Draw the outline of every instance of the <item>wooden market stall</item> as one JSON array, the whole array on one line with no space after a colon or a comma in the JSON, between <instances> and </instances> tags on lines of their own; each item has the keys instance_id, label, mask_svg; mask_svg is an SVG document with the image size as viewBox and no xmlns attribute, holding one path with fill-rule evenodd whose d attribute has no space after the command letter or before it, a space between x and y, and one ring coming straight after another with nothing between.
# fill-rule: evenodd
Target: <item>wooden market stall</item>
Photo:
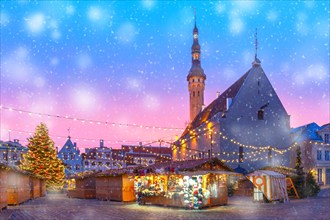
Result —
<instances>
[{"instance_id":1,"label":"wooden market stall","mask_svg":"<svg viewBox=\"0 0 330 220\"><path fill-rule=\"evenodd\" d=\"M133 169L118 169L116 170L108 170L104 172L100 173L96 176L96 198L102 200L106 200L119 201L126 202L135 201L136 197L135 198L134 183L134 178L132 175Z\"/></svg>"},{"instance_id":2,"label":"wooden market stall","mask_svg":"<svg viewBox=\"0 0 330 220\"><path fill-rule=\"evenodd\" d=\"M67 196L71 198L91 199L95 199L97 197L96 196L95 174L96 173L81 173L77 175L68 180L68 187Z\"/></svg>"},{"instance_id":3,"label":"wooden market stall","mask_svg":"<svg viewBox=\"0 0 330 220\"><path fill-rule=\"evenodd\" d=\"M40 197L41 197L41 188L40 183L41 185L41 180L38 178L34 176L30 176L30 198L33 199Z\"/></svg>"},{"instance_id":4,"label":"wooden market stall","mask_svg":"<svg viewBox=\"0 0 330 220\"><path fill-rule=\"evenodd\" d=\"M7 171L8 171L7 167L3 164L0 163L0 213L1 211L1 210L7 207Z\"/></svg>"},{"instance_id":5,"label":"wooden market stall","mask_svg":"<svg viewBox=\"0 0 330 220\"><path fill-rule=\"evenodd\" d=\"M30 199L31 198L31 194L30 179L29 173L12 168L11 167L7 173L7 201L8 205L17 205L22 203Z\"/></svg>"},{"instance_id":6,"label":"wooden market stall","mask_svg":"<svg viewBox=\"0 0 330 220\"><path fill-rule=\"evenodd\" d=\"M198 209L210 206L223 205L227 204L228 198L227 190L228 178L229 175L240 175L231 171L231 169L216 158L211 159L207 159L180 161L175 161L154 165L149 168L153 172L149 173L142 170L135 178L135 187L139 204L147 204L168 206L189 208L194 209Z\"/></svg>"},{"instance_id":7,"label":"wooden market stall","mask_svg":"<svg viewBox=\"0 0 330 220\"><path fill-rule=\"evenodd\" d=\"M254 196L253 194L254 201L258 201L261 202L265 201L265 197L268 201L275 201L277 200L285 202L289 201L288 196L287 189L286 176L277 172L268 170L257 170L259 171L254 171L254 172L247 175L247 176L254 186Z\"/></svg>"}]
</instances>

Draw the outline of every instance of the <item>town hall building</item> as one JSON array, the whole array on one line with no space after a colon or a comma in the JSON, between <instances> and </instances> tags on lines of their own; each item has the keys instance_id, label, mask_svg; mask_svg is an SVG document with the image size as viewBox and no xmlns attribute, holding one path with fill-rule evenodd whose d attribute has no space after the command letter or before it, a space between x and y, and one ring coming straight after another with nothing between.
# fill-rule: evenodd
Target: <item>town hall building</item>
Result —
<instances>
[{"instance_id":1,"label":"town hall building","mask_svg":"<svg viewBox=\"0 0 330 220\"><path fill-rule=\"evenodd\" d=\"M191 49L192 65L187 77L190 102L190 122L181 136L174 144L173 151L173 160L180 160L195 159L209 157L217 157L225 162L234 169L239 165L245 169L251 171L269 165L287 165L289 161L286 155L288 149L291 144L290 139L290 118L267 77L256 54L251 68L212 102L208 106L204 107L204 94L206 75L201 65L201 48L199 44L198 31L195 18L195 26L193 30L193 44Z\"/></svg>"}]
</instances>

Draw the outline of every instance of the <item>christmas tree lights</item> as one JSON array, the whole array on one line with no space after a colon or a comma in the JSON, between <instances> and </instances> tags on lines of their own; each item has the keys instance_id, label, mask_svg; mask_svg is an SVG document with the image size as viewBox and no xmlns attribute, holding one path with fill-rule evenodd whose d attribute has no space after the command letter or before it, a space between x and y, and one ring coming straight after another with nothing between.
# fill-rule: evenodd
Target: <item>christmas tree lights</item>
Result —
<instances>
[{"instance_id":1,"label":"christmas tree lights","mask_svg":"<svg viewBox=\"0 0 330 220\"><path fill-rule=\"evenodd\" d=\"M54 147L54 142L49 136L48 130L45 124L41 122L41 124L37 126L34 135L28 138L28 150L27 154L23 155L23 159L21 162L20 168L27 171L32 173L46 180L46 186L47 190L60 190L63 188L65 175L64 170L64 166L61 160L58 158L56 150Z\"/></svg>"}]
</instances>

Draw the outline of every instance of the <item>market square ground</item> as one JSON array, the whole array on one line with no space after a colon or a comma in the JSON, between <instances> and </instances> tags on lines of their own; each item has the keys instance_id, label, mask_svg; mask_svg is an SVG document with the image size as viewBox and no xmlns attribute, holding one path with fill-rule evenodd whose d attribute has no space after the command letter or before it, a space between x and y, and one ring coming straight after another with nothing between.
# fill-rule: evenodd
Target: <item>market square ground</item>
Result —
<instances>
[{"instance_id":1,"label":"market square ground","mask_svg":"<svg viewBox=\"0 0 330 220\"><path fill-rule=\"evenodd\" d=\"M159 220L164 219L330 219L330 187L322 189L317 197L300 200L292 200L288 203L269 203L267 204L253 203L251 198L234 196L229 198L228 205L199 210L187 210L183 209L154 206L140 206L135 203L128 203L101 201L93 199L89 200L85 199L72 199L68 198L63 194L49 194L45 197L32 200L18 206L11 206L4 210L0 214L0 219L22 220L43 219L96 219L155 219Z\"/></svg>"}]
</instances>

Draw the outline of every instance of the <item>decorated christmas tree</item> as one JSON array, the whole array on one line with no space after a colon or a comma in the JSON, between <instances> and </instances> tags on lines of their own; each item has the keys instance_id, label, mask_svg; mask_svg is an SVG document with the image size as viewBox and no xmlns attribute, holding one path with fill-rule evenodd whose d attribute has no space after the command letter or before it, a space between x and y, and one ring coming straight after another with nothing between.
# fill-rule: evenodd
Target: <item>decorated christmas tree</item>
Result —
<instances>
[{"instance_id":1,"label":"decorated christmas tree","mask_svg":"<svg viewBox=\"0 0 330 220\"><path fill-rule=\"evenodd\" d=\"M46 180L46 186L47 190L60 190L63 188L65 175L64 170L64 166L61 160L57 157L57 153L54 147L54 143L50 137L49 138L48 130L45 124L42 123L36 127L35 133L32 137L28 138L28 153L23 156L23 160L21 162L20 168L24 170L28 171Z\"/></svg>"},{"instance_id":2,"label":"decorated christmas tree","mask_svg":"<svg viewBox=\"0 0 330 220\"><path fill-rule=\"evenodd\" d=\"M293 181L298 193L301 199L305 197L305 177L302 165L301 151L299 146L296 151L296 163L295 167L297 175L293 178Z\"/></svg>"}]
</instances>

